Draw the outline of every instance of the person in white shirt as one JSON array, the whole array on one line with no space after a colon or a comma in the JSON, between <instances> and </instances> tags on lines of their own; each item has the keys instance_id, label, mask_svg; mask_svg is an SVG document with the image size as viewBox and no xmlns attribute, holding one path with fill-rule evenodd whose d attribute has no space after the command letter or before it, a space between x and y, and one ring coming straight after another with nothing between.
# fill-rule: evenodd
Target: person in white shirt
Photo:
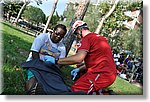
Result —
<instances>
[{"instance_id":1,"label":"person in white shirt","mask_svg":"<svg viewBox=\"0 0 150 102\"><path fill-rule=\"evenodd\" d=\"M33 59L39 58L44 61L44 56L46 56L46 55L55 57L56 59L61 58L67 57L66 56L66 49L63 43L62 44L62 39L65 35L67 31L66 26L62 24L59 24L55 26L54 29L53 33L42 33L38 36L37 36L33 42L31 47L29 56L26 61L29 61ZM33 73L29 70L27 70L27 79L29 80L33 78L34 77ZM31 85L29 85L27 89L28 90Z\"/></svg>"}]
</instances>

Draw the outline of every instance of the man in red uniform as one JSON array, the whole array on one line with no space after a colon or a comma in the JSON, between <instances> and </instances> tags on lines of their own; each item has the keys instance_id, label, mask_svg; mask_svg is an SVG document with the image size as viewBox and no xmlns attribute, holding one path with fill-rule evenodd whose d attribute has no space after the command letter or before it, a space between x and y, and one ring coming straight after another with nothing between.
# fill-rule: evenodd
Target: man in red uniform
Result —
<instances>
[{"instance_id":1,"label":"man in red uniform","mask_svg":"<svg viewBox=\"0 0 150 102\"><path fill-rule=\"evenodd\" d=\"M83 91L87 93L87 94L91 94L92 92L97 91L103 88L105 88L111 85L115 81L116 77L116 67L113 58L111 48L105 38L97 34L90 31L85 22L78 20L73 24L73 30L75 34L77 34L78 37L81 38L80 46L79 47L76 54L72 56L70 56L66 58L61 58L56 62L59 64L66 65L77 64L82 62L83 60L85 63L85 67L86 65L87 72L78 79L71 87L73 91ZM45 61L49 61L54 60L54 58L46 58ZM80 70L78 69L77 69L78 71Z\"/></svg>"}]
</instances>

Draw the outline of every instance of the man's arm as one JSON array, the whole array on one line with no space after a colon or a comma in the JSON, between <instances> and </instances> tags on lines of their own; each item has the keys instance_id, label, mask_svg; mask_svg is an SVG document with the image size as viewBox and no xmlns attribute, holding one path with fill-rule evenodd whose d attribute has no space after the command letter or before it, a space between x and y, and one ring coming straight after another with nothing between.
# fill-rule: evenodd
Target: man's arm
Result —
<instances>
[{"instance_id":1,"label":"man's arm","mask_svg":"<svg viewBox=\"0 0 150 102\"><path fill-rule=\"evenodd\" d=\"M60 58L57 63L63 65L68 65L81 63L83 61L87 54L87 51L85 50L79 50L75 55L64 58Z\"/></svg>"}]
</instances>

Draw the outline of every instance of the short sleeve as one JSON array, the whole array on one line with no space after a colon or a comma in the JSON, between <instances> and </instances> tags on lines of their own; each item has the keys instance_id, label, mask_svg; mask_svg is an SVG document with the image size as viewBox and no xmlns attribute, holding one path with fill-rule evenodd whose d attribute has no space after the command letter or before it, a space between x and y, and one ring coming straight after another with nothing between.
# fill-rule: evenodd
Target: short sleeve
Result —
<instances>
[{"instance_id":1,"label":"short sleeve","mask_svg":"<svg viewBox=\"0 0 150 102\"><path fill-rule=\"evenodd\" d=\"M41 34L35 38L33 42L30 50L33 51L39 52L42 46L44 45L46 36L48 35L44 33L43 33Z\"/></svg>"},{"instance_id":2,"label":"short sleeve","mask_svg":"<svg viewBox=\"0 0 150 102\"><path fill-rule=\"evenodd\" d=\"M63 45L62 45L59 50L61 51L60 56L59 58L63 58L66 57L66 47Z\"/></svg>"}]
</instances>

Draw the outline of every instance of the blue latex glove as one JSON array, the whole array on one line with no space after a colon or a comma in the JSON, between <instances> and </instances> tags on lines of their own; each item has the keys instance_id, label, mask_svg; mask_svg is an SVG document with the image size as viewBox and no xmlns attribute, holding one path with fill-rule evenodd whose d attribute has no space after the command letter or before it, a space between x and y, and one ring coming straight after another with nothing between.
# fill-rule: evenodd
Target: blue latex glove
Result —
<instances>
[{"instance_id":1,"label":"blue latex glove","mask_svg":"<svg viewBox=\"0 0 150 102\"><path fill-rule=\"evenodd\" d=\"M76 78L77 74L80 70L79 68L75 68L77 69L73 69L71 72L72 77L73 75L73 79L71 80L74 80Z\"/></svg>"},{"instance_id":2,"label":"blue latex glove","mask_svg":"<svg viewBox=\"0 0 150 102\"><path fill-rule=\"evenodd\" d=\"M51 56L46 55L45 57L44 55L44 61L46 62L50 62L54 64L55 64L55 58Z\"/></svg>"}]
</instances>

